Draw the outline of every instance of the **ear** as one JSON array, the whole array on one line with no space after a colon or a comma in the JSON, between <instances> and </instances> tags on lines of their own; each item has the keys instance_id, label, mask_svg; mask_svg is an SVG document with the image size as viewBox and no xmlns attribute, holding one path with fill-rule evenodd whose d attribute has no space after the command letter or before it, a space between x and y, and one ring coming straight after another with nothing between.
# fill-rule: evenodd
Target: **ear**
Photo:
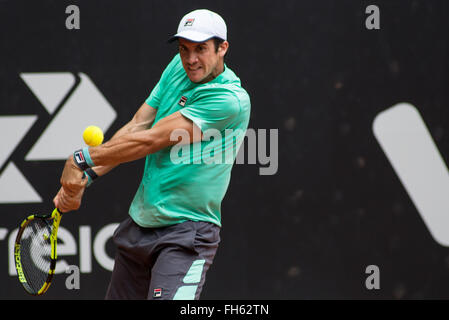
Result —
<instances>
[{"instance_id":1,"label":"ear","mask_svg":"<svg viewBox=\"0 0 449 320\"><path fill-rule=\"evenodd\" d=\"M227 41L223 41L219 46L218 48L218 52L221 58L223 58L225 55L229 47L229 42Z\"/></svg>"}]
</instances>

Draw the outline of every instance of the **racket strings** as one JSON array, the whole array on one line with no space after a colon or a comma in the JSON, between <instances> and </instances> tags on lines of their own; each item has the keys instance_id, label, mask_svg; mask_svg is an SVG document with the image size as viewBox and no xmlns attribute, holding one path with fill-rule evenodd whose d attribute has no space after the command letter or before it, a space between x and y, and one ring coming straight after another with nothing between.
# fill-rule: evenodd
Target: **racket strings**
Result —
<instances>
[{"instance_id":1,"label":"racket strings","mask_svg":"<svg viewBox=\"0 0 449 320\"><path fill-rule=\"evenodd\" d=\"M22 269L28 285L34 293L38 293L38 292L46 282L50 268L51 258L51 242L50 238L51 232L51 225L47 219L35 218L25 227L21 242L21 257Z\"/></svg>"}]
</instances>

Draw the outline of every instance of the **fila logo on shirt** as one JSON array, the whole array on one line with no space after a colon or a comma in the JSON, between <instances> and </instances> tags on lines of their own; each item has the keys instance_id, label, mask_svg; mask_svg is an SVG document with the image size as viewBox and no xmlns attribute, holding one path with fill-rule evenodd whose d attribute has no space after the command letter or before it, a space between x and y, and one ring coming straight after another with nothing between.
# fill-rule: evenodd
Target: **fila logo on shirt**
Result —
<instances>
[{"instance_id":1,"label":"fila logo on shirt","mask_svg":"<svg viewBox=\"0 0 449 320\"><path fill-rule=\"evenodd\" d=\"M184 25L185 27L188 26L192 26L195 19L193 18L189 19L187 19Z\"/></svg>"},{"instance_id":2,"label":"fila logo on shirt","mask_svg":"<svg viewBox=\"0 0 449 320\"><path fill-rule=\"evenodd\" d=\"M188 98L184 96L182 96L178 103L180 106L184 107L186 103Z\"/></svg>"}]
</instances>

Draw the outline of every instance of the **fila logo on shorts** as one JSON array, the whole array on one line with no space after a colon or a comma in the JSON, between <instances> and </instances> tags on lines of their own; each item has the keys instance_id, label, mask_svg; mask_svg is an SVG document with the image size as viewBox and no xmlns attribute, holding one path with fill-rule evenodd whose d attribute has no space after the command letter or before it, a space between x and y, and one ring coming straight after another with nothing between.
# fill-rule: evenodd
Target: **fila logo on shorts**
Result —
<instances>
[{"instance_id":1,"label":"fila logo on shorts","mask_svg":"<svg viewBox=\"0 0 449 320\"><path fill-rule=\"evenodd\" d=\"M185 27L188 26L192 26L195 19L193 18L189 19L187 19L184 25Z\"/></svg>"},{"instance_id":2,"label":"fila logo on shorts","mask_svg":"<svg viewBox=\"0 0 449 320\"><path fill-rule=\"evenodd\" d=\"M162 290L161 288L157 288L155 289L154 289L153 293L153 297L156 298L161 297L162 295Z\"/></svg>"},{"instance_id":3,"label":"fila logo on shorts","mask_svg":"<svg viewBox=\"0 0 449 320\"><path fill-rule=\"evenodd\" d=\"M184 107L186 103L188 98L184 96L182 96L178 103L180 106Z\"/></svg>"}]
</instances>

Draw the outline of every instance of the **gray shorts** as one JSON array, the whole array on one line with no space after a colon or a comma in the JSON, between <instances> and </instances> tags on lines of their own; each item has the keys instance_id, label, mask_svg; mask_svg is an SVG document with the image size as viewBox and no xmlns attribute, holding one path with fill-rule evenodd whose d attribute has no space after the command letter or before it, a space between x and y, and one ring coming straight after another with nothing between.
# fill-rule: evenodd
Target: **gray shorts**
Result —
<instances>
[{"instance_id":1,"label":"gray shorts","mask_svg":"<svg viewBox=\"0 0 449 320\"><path fill-rule=\"evenodd\" d=\"M205 275L213 261L220 239L219 235L220 227L212 223L187 221L179 224L161 228L142 228L129 217L121 223L114 233L113 240L117 248L114 267L105 299L161 299L170 300L175 299L188 300L199 299L205 280Z\"/></svg>"}]
</instances>

